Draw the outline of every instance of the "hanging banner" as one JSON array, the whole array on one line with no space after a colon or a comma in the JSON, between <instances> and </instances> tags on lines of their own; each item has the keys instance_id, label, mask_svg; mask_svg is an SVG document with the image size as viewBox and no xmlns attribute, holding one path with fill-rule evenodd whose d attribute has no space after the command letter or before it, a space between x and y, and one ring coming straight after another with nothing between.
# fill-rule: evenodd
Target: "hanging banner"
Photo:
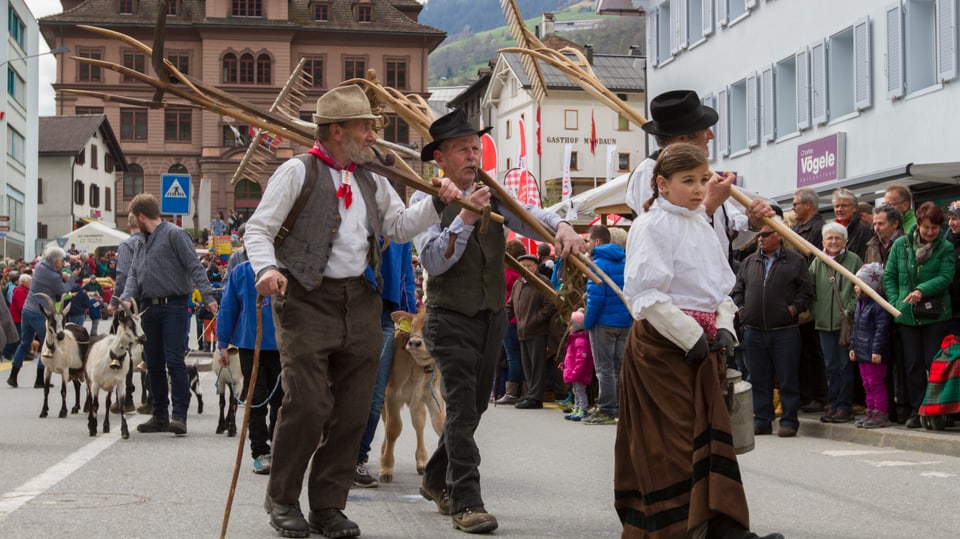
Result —
<instances>
[{"instance_id":1,"label":"hanging banner","mask_svg":"<svg viewBox=\"0 0 960 539\"><path fill-rule=\"evenodd\" d=\"M498 157L496 144L493 138L489 133L485 133L481 138L481 165L484 172L491 178L495 180L498 178L498 172L497 161Z\"/></svg>"},{"instance_id":2,"label":"hanging banner","mask_svg":"<svg viewBox=\"0 0 960 539\"><path fill-rule=\"evenodd\" d=\"M565 144L564 148L563 161L562 192L562 201L568 201L572 195L572 184L570 174L570 161L572 153L572 144Z\"/></svg>"},{"instance_id":3,"label":"hanging banner","mask_svg":"<svg viewBox=\"0 0 960 539\"><path fill-rule=\"evenodd\" d=\"M614 144L607 144L606 167L606 182L609 183L614 176L615 171L618 164L617 161L617 146Z\"/></svg>"}]
</instances>

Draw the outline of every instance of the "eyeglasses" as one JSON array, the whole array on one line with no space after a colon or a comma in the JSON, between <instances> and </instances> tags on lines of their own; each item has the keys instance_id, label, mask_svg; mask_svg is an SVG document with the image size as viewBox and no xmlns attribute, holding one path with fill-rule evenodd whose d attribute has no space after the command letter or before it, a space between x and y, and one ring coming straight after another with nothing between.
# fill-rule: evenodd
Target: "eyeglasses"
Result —
<instances>
[{"instance_id":1,"label":"eyeglasses","mask_svg":"<svg viewBox=\"0 0 960 539\"><path fill-rule=\"evenodd\" d=\"M776 233L775 231L764 231L766 232L762 232L758 233L758 236L762 238L766 238Z\"/></svg>"},{"instance_id":2,"label":"eyeglasses","mask_svg":"<svg viewBox=\"0 0 960 539\"><path fill-rule=\"evenodd\" d=\"M793 208L794 207L807 203L804 201L793 201L792 204Z\"/></svg>"}]
</instances>

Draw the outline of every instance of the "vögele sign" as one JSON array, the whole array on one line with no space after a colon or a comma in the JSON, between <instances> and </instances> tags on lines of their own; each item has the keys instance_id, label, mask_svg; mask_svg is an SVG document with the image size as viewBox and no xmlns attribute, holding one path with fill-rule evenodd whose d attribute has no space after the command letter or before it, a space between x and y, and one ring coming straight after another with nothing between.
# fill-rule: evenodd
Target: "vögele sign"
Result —
<instances>
[{"instance_id":1,"label":"v\u00f6gele sign","mask_svg":"<svg viewBox=\"0 0 960 539\"><path fill-rule=\"evenodd\" d=\"M797 187L806 187L816 184L839 179L845 177L845 132L838 132L826 137L798 146L797 163Z\"/></svg>"}]
</instances>

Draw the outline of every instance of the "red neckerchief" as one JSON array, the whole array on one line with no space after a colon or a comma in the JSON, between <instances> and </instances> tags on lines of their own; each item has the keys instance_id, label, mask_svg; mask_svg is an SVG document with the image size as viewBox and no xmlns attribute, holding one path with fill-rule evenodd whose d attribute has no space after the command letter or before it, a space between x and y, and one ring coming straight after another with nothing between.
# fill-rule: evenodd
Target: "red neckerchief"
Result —
<instances>
[{"instance_id":1,"label":"red neckerchief","mask_svg":"<svg viewBox=\"0 0 960 539\"><path fill-rule=\"evenodd\" d=\"M852 219L852 218L843 220L838 218L839 219L835 219L835 222L844 226L844 227L848 226Z\"/></svg>"},{"instance_id":2,"label":"red neckerchief","mask_svg":"<svg viewBox=\"0 0 960 539\"><path fill-rule=\"evenodd\" d=\"M345 168L340 166L326 150L319 141L315 141L314 147L308 152L315 156L328 166L336 170L344 172L341 180L341 184L337 190L336 197L344 199L345 208L348 210L352 202L352 193L350 181L350 175L356 167L356 163L351 163Z\"/></svg>"}]
</instances>

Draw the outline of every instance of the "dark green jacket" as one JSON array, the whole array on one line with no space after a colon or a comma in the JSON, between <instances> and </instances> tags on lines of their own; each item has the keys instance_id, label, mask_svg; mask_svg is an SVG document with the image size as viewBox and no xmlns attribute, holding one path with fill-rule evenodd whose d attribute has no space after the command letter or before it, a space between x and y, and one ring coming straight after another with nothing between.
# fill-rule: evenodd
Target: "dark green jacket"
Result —
<instances>
[{"instance_id":1,"label":"dark green jacket","mask_svg":"<svg viewBox=\"0 0 960 539\"><path fill-rule=\"evenodd\" d=\"M829 279L835 275L837 287L840 294L840 302L843 306L846 313L854 313L857 300L852 282L831 268L819 258L815 258L809 267L815 290L815 297L813 307L813 312L815 323L815 329L823 331L838 331L841 327L842 316L840 312L833 286ZM835 260L846 269L855 274L863 264L860 258L854 251L846 250L837 256Z\"/></svg>"},{"instance_id":2,"label":"dark green jacket","mask_svg":"<svg viewBox=\"0 0 960 539\"><path fill-rule=\"evenodd\" d=\"M952 245L942 237L937 236L931 257L922 266L917 266L913 244L913 229L895 241L885 266L884 281L887 300L903 314L895 319L896 323L912 326L917 326L950 319L952 315L951 302L948 288L955 275L953 256L954 250ZM938 319L915 317L911 305L904 303L904 298L915 289L919 289L925 298L942 295L946 310Z\"/></svg>"}]
</instances>

